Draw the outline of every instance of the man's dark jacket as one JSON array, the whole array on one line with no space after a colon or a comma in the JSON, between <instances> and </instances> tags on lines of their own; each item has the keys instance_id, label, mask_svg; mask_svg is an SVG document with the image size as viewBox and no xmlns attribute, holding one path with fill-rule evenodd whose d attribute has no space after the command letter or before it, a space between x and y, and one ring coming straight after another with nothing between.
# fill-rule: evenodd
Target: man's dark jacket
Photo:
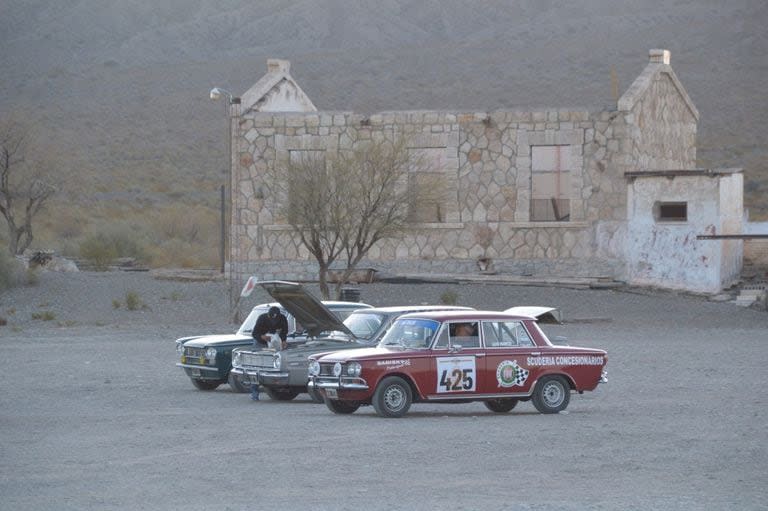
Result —
<instances>
[{"instance_id":1,"label":"man's dark jacket","mask_svg":"<svg viewBox=\"0 0 768 511\"><path fill-rule=\"evenodd\" d=\"M258 317L252 333L254 340L264 347L268 344L260 338L264 333L274 333L279 331L279 334L282 341L285 342L287 338L288 328L288 323L285 315L279 313L275 319L270 318L268 313L263 313Z\"/></svg>"}]
</instances>

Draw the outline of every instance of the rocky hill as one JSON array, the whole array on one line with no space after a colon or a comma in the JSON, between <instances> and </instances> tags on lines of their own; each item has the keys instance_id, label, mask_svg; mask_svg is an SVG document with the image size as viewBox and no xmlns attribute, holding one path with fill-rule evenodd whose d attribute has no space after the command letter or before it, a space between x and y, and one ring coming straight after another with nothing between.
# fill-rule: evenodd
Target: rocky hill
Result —
<instances>
[{"instance_id":1,"label":"rocky hill","mask_svg":"<svg viewBox=\"0 0 768 511\"><path fill-rule=\"evenodd\" d=\"M673 66L700 112L699 166L745 167L746 202L753 218L768 218L768 107L763 86L768 76L768 4L761 0L583 0L468 1L452 0L266 0L255 2L240 0L4 0L0 5L0 113L31 120L37 139L34 155L53 158L66 185L41 227L42 240L74 242L91 232L120 225L137 232L169 216L198 215L204 240L215 235L218 190L226 163L225 107L208 99L208 90L219 85L239 96L265 73L267 57L291 59L292 73L319 109L367 112L402 109L482 109L541 106L604 106L612 103L611 74L614 69L622 93L646 65L649 48L671 49Z\"/></svg>"}]
</instances>

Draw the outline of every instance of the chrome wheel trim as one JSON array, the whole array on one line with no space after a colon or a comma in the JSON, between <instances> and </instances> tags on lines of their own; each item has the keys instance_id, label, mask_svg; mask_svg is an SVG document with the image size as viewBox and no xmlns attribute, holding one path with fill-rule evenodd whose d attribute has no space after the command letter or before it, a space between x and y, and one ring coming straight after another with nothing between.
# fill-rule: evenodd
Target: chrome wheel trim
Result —
<instances>
[{"instance_id":1,"label":"chrome wheel trim","mask_svg":"<svg viewBox=\"0 0 768 511\"><path fill-rule=\"evenodd\" d=\"M544 386L542 394L543 400L546 405L551 408L556 408L561 405L565 398L565 390L560 382L554 381L549 381Z\"/></svg>"},{"instance_id":2,"label":"chrome wheel trim","mask_svg":"<svg viewBox=\"0 0 768 511\"><path fill-rule=\"evenodd\" d=\"M403 408L406 402L406 395L404 389L398 385L391 385L386 390L383 397L384 404L387 409L396 412Z\"/></svg>"}]
</instances>

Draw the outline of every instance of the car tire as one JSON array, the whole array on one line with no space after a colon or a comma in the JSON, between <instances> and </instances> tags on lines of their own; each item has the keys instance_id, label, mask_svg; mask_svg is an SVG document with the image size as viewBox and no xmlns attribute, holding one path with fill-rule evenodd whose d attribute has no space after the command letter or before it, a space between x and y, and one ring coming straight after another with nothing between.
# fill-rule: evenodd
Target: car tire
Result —
<instances>
[{"instance_id":1,"label":"car tire","mask_svg":"<svg viewBox=\"0 0 768 511\"><path fill-rule=\"evenodd\" d=\"M325 400L323 395L316 389L313 387L309 388L308 389L308 393L310 397L314 403L322 404Z\"/></svg>"},{"instance_id":2,"label":"car tire","mask_svg":"<svg viewBox=\"0 0 768 511\"><path fill-rule=\"evenodd\" d=\"M570 385L562 376L552 375L543 377L537 384L532 397L532 401L536 409L541 413L548 414L557 413L563 410L568 406L570 398Z\"/></svg>"},{"instance_id":3,"label":"car tire","mask_svg":"<svg viewBox=\"0 0 768 511\"><path fill-rule=\"evenodd\" d=\"M292 400L298 396L299 392L293 389L284 387L282 388L265 387L265 391L270 398L270 399L278 401L288 401Z\"/></svg>"},{"instance_id":4,"label":"car tire","mask_svg":"<svg viewBox=\"0 0 768 511\"><path fill-rule=\"evenodd\" d=\"M250 392L250 385L246 386L242 384L240 379L235 375L230 372L228 379L228 383L232 391L238 393L246 393Z\"/></svg>"},{"instance_id":5,"label":"car tire","mask_svg":"<svg viewBox=\"0 0 768 511\"><path fill-rule=\"evenodd\" d=\"M325 404L329 410L336 414L351 414L355 412L360 406L360 404L356 402L344 401L339 400L325 399Z\"/></svg>"},{"instance_id":6,"label":"car tire","mask_svg":"<svg viewBox=\"0 0 768 511\"><path fill-rule=\"evenodd\" d=\"M216 381L195 379L191 379L194 386L199 390L206 391L210 391L214 390L220 386L221 382Z\"/></svg>"},{"instance_id":7,"label":"car tire","mask_svg":"<svg viewBox=\"0 0 768 511\"><path fill-rule=\"evenodd\" d=\"M488 410L497 413L507 413L514 409L518 402L517 399L508 398L506 399L497 399L483 402Z\"/></svg>"},{"instance_id":8,"label":"car tire","mask_svg":"<svg viewBox=\"0 0 768 511\"><path fill-rule=\"evenodd\" d=\"M388 418L398 418L404 416L408 411L412 402L412 391L410 386L403 378L396 376L384 378L377 387L372 400L373 406L378 415Z\"/></svg>"}]
</instances>

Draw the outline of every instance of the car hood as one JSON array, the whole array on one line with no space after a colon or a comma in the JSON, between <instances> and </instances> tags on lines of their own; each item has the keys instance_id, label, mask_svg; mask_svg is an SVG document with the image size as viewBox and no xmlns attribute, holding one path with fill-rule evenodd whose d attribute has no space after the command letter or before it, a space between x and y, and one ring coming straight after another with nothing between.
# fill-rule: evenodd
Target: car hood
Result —
<instances>
[{"instance_id":1,"label":"car hood","mask_svg":"<svg viewBox=\"0 0 768 511\"><path fill-rule=\"evenodd\" d=\"M400 358L415 355L423 354L425 350L404 350L400 347L395 346L391 347L378 347L364 348L335 352L319 357L322 362L345 362L353 359L358 360L362 359L391 358L395 357Z\"/></svg>"},{"instance_id":2,"label":"car hood","mask_svg":"<svg viewBox=\"0 0 768 511\"><path fill-rule=\"evenodd\" d=\"M517 306L504 310L503 312L510 314L532 317L536 319L539 323L560 324L562 323L561 312L559 308L540 306Z\"/></svg>"},{"instance_id":3,"label":"car hood","mask_svg":"<svg viewBox=\"0 0 768 511\"><path fill-rule=\"evenodd\" d=\"M178 339L186 346L195 347L222 346L232 344L241 345L244 343L253 341L252 337L235 334L221 334ZM185 341L182 339L190 339Z\"/></svg>"},{"instance_id":4,"label":"car hood","mask_svg":"<svg viewBox=\"0 0 768 511\"><path fill-rule=\"evenodd\" d=\"M289 312L293 315L304 328L309 337L314 337L325 331L340 331L354 337L351 331L323 304L298 283L282 281L266 281L258 283Z\"/></svg>"}]
</instances>

